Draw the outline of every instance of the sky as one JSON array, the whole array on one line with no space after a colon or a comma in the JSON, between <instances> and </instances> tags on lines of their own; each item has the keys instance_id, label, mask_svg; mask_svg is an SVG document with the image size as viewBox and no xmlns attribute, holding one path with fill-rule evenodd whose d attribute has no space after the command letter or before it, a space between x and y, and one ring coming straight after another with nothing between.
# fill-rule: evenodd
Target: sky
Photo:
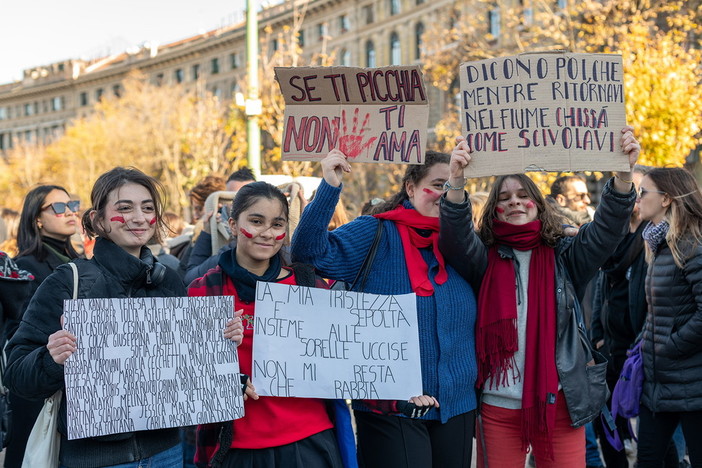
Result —
<instances>
[{"instance_id":1,"label":"sky","mask_svg":"<svg viewBox=\"0 0 702 468\"><path fill-rule=\"evenodd\" d=\"M240 20L246 0L60 0L5 0L0 2L0 85L21 79L24 69L72 58L90 59L124 51L147 42L164 44L191 36Z\"/></svg>"}]
</instances>

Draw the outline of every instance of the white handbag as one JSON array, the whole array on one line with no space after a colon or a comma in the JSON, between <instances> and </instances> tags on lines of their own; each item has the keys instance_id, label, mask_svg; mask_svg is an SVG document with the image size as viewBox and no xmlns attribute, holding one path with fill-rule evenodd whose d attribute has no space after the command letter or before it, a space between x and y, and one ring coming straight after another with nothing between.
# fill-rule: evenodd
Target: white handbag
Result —
<instances>
[{"instance_id":1,"label":"white handbag","mask_svg":"<svg viewBox=\"0 0 702 468\"><path fill-rule=\"evenodd\" d=\"M58 429L58 416L63 390L58 390L51 396L46 398L43 406L29 436L26 447L22 465L22 468L58 468L59 464L60 441L61 439ZM73 299L77 299L78 283L78 273L76 265L72 262L68 263L73 270L74 283L73 290Z\"/></svg>"}]
</instances>

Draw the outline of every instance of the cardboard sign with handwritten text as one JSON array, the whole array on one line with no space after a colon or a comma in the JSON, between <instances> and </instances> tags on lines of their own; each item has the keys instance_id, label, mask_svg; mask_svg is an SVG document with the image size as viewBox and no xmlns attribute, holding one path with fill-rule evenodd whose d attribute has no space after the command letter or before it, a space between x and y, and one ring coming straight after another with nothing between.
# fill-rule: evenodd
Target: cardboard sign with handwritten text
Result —
<instances>
[{"instance_id":1,"label":"cardboard sign with handwritten text","mask_svg":"<svg viewBox=\"0 0 702 468\"><path fill-rule=\"evenodd\" d=\"M463 133L474 152L465 176L476 177L520 173L528 171L583 171L588 170L607 171L628 170L628 157L620 148L621 129L626 125L624 97L624 80L621 54L581 54L558 52L541 53L529 53L465 63L460 65L461 115Z\"/></svg>"},{"instance_id":2,"label":"cardboard sign with handwritten text","mask_svg":"<svg viewBox=\"0 0 702 468\"><path fill-rule=\"evenodd\" d=\"M385 68L313 67L275 68L276 77L285 100L284 131L281 146L283 160L321 160L332 148L340 149L351 161L390 163L423 164L429 111L426 89L420 66L394 66Z\"/></svg>"}]
</instances>

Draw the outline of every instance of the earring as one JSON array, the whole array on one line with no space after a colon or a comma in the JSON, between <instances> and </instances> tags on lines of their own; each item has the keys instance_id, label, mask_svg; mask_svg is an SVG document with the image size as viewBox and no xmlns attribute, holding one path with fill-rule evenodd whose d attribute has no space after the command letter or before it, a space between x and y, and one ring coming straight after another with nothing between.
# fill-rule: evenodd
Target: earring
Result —
<instances>
[{"instance_id":1,"label":"earring","mask_svg":"<svg viewBox=\"0 0 702 468\"><path fill-rule=\"evenodd\" d=\"M39 221L37 221L37 226L39 230L40 228L40 231L43 227L42 223Z\"/></svg>"}]
</instances>

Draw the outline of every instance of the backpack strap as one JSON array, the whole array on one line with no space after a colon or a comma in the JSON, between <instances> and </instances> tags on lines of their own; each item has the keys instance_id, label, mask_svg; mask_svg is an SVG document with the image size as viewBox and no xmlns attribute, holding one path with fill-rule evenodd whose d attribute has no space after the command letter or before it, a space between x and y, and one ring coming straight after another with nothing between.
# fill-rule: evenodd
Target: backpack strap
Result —
<instances>
[{"instance_id":1,"label":"backpack strap","mask_svg":"<svg viewBox=\"0 0 702 468\"><path fill-rule=\"evenodd\" d=\"M382 235L383 221L382 219L378 219L378 223L375 236L358 273L352 284L347 289L351 291L356 290L356 286L359 285L358 291L363 291L372 265L377 252L377 248Z\"/></svg>"}]
</instances>

